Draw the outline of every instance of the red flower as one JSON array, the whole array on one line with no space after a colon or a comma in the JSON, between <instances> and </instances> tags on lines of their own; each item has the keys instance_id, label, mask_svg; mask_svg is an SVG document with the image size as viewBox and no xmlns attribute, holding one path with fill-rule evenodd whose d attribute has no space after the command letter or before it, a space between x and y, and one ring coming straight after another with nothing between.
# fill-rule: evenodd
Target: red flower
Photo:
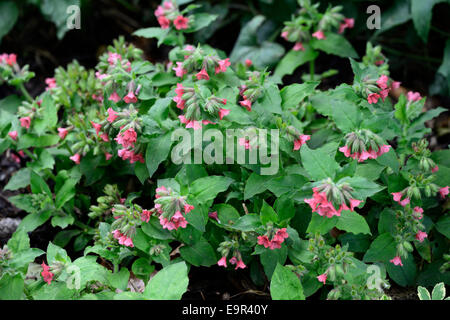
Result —
<instances>
[{"instance_id":1,"label":"red flower","mask_svg":"<svg viewBox=\"0 0 450 320\"><path fill-rule=\"evenodd\" d=\"M28 129L29 129L31 122L31 121L30 117L24 117L19 119L22 127L24 127Z\"/></svg>"},{"instance_id":2,"label":"red flower","mask_svg":"<svg viewBox=\"0 0 450 320\"><path fill-rule=\"evenodd\" d=\"M108 111L108 116L107 121L111 123L114 122L117 117L118 117L116 112L111 108L108 108L107 113Z\"/></svg>"},{"instance_id":3,"label":"red flower","mask_svg":"<svg viewBox=\"0 0 450 320\"><path fill-rule=\"evenodd\" d=\"M64 140L68 133L68 130L64 128L58 128L57 131L58 129L58 134L61 139Z\"/></svg>"},{"instance_id":4,"label":"red flower","mask_svg":"<svg viewBox=\"0 0 450 320\"><path fill-rule=\"evenodd\" d=\"M157 19L162 29L166 29L169 28L170 24L170 20L168 19L164 16L159 16Z\"/></svg>"},{"instance_id":5,"label":"red flower","mask_svg":"<svg viewBox=\"0 0 450 320\"><path fill-rule=\"evenodd\" d=\"M50 270L50 267L45 264L45 262L44 261L41 265L43 269L43 272L42 270L41 274L45 282L50 285L52 280L53 280L54 274L48 270Z\"/></svg>"},{"instance_id":6,"label":"red flower","mask_svg":"<svg viewBox=\"0 0 450 320\"><path fill-rule=\"evenodd\" d=\"M173 22L177 30L186 29L188 28L189 19L186 17L181 16L183 15L178 15Z\"/></svg>"},{"instance_id":7,"label":"red flower","mask_svg":"<svg viewBox=\"0 0 450 320\"><path fill-rule=\"evenodd\" d=\"M196 78L199 80L203 79L207 80L211 79L210 78L205 68L204 67L201 71L196 74Z\"/></svg>"},{"instance_id":8,"label":"red flower","mask_svg":"<svg viewBox=\"0 0 450 320\"><path fill-rule=\"evenodd\" d=\"M138 100L136 96L134 95L133 91L129 91L129 92L123 99L127 104L134 103L136 103Z\"/></svg>"}]
</instances>

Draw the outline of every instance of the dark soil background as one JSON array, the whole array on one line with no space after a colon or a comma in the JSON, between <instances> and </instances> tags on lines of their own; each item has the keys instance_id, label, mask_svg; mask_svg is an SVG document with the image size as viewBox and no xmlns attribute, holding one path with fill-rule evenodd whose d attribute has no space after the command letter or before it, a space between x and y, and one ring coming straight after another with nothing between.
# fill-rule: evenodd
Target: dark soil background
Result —
<instances>
[{"instance_id":1,"label":"dark soil background","mask_svg":"<svg viewBox=\"0 0 450 320\"><path fill-rule=\"evenodd\" d=\"M55 67L68 65L74 59L87 68L93 68L97 63L98 57L114 39L121 35L128 41L143 49L147 59L153 62L165 60L170 47L157 48L155 40L133 37L131 33L140 28L157 25L153 13L160 1L149 1L126 7L118 1L111 0L87 1L88 5L83 8L81 20L81 29L69 31L61 41L57 40L55 26L44 19L37 8L31 7L20 15L19 22L9 34L3 38L0 47L0 52L17 53L19 65L30 64L30 69L37 74L26 86L32 96L40 94L45 88L45 78L53 76ZM391 75L394 79L401 82L405 90L419 91L423 95L428 96L428 87L434 80L435 73L441 62L444 43L442 35L431 30L428 45L421 49L426 50L426 55L412 53L406 50L403 44L391 40L401 38L411 25L407 24L378 39L380 43L393 48L390 52L384 52L390 61ZM248 272L228 272L221 268L214 266L210 268L192 268L189 291L182 297L186 299L218 299L222 300L237 299L271 299L267 288L253 285ZM11 156L11 151L6 151L0 158L0 223L6 219L11 231L26 214L11 205L7 197L30 190L4 191L4 187L13 173L25 165L26 158L20 163L16 163ZM353 75L348 60L322 53L316 63L316 72L321 73L330 69L337 69L340 73L323 81L321 89L334 87L343 82L352 83ZM433 130L429 137L431 150L447 148L450 141L450 124L449 111L428 123ZM220 29L208 40L209 44L230 54L241 27L237 20ZM48 222L30 234L31 245L45 250L49 241L52 241L57 231ZM448 22L450 11L447 6L437 5L434 10L433 24L442 30L450 29ZM367 31L347 35L360 56L364 55L367 39L372 35ZM418 299L414 288L401 288L392 283L392 287L388 293L395 299ZM426 108L434 108L438 106L450 108L450 97L434 96L427 99ZM285 78L285 83L299 82L301 74L308 71L305 66L300 68L292 75ZM9 86L0 86L0 99L17 92ZM242 5L230 6L229 16L243 15ZM9 236L0 232L0 246L6 243ZM310 299L320 299L317 294ZM284 43L288 51L290 44ZM81 254L72 252L74 257Z\"/></svg>"}]
</instances>

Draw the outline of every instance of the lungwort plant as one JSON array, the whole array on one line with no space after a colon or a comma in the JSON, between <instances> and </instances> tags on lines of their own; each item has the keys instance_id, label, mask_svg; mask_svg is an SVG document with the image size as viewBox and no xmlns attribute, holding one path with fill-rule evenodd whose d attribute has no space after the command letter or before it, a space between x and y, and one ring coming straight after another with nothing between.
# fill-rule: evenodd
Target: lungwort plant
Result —
<instances>
[{"instance_id":1,"label":"lungwort plant","mask_svg":"<svg viewBox=\"0 0 450 320\"><path fill-rule=\"evenodd\" d=\"M182 7L167 0L154 11L160 26L135 31L136 36L151 38L172 47L165 62L152 63L143 59L143 51L119 38L100 57L95 70L87 69L75 62L55 70L55 76L46 80L46 90L34 98L28 94L25 85L34 75L27 66L20 66L21 57L12 53L0 55L0 82L17 88L20 95L11 95L0 101L0 150L25 166L12 176L4 190L21 190L8 201L28 213L8 243L0 251L0 299L180 299L188 287L190 270L202 266L248 273L257 288L268 284L272 299L304 299L315 294L325 299L390 299L387 290L392 283L402 286L429 286L450 280L447 270L450 237L448 199L450 174L449 149L431 152L425 137L431 130L425 123L443 112L443 108L425 110L422 94L410 91L395 101L389 94L400 85L389 75L389 63L379 48L368 44L366 54L361 60L343 34L354 25L352 18L341 15L339 6L322 9L308 1L300 1L301 8L277 35L293 45L285 56L283 47L269 39L261 42L254 35L263 18L256 17L243 27L231 56L204 43L188 43L191 34L213 23L217 16L200 11L195 3ZM314 74L314 60L323 52L348 58L355 80L327 90L318 89L322 76ZM45 250L30 247L29 233L45 224L54 228L56 235ZM309 61L311 69L301 83L283 84L283 77ZM128 284L133 281L143 281L143 291ZM274 57L280 61L271 69Z\"/></svg>"}]
</instances>

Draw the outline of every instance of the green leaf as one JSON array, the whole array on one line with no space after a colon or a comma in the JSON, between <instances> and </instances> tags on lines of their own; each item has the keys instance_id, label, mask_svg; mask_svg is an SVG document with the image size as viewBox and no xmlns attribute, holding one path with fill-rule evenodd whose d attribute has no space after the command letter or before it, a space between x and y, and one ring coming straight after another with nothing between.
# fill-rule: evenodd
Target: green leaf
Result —
<instances>
[{"instance_id":1,"label":"green leaf","mask_svg":"<svg viewBox=\"0 0 450 320\"><path fill-rule=\"evenodd\" d=\"M21 275L17 274L13 276L5 272L0 280L0 300L21 300L25 296L23 292L24 288L24 281ZM0 8L1 11L1 5Z\"/></svg>"},{"instance_id":2,"label":"green leaf","mask_svg":"<svg viewBox=\"0 0 450 320\"><path fill-rule=\"evenodd\" d=\"M303 288L299 279L290 269L279 264L277 264L270 283L270 293L273 300L305 300L305 297L303 293Z\"/></svg>"},{"instance_id":3,"label":"green leaf","mask_svg":"<svg viewBox=\"0 0 450 320\"><path fill-rule=\"evenodd\" d=\"M30 184L30 180L31 170L28 168L22 168L13 175L6 186L5 185L4 190L15 190L26 187Z\"/></svg>"},{"instance_id":4,"label":"green leaf","mask_svg":"<svg viewBox=\"0 0 450 320\"><path fill-rule=\"evenodd\" d=\"M385 11L382 11L381 18L381 28L374 33L373 37L377 37L381 33L386 31L398 25L400 25L410 20L411 18L410 6L410 2L401 0L395 0L393 5L389 7L389 9Z\"/></svg>"},{"instance_id":5,"label":"green leaf","mask_svg":"<svg viewBox=\"0 0 450 320\"><path fill-rule=\"evenodd\" d=\"M172 145L171 134L170 132L162 136L155 137L150 139L147 147L145 159L149 177L153 175L157 169L160 163L167 159Z\"/></svg>"},{"instance_id":6,"label":"green leaf","mask_svg":"<svg viewBox=\"0 0 450 320\"><path fill-rule=\"evenodd\" d=\"M46 211L42 211L29 214L21 221L18 227L18 230L22 230L26 232L30 232L35 230L35 229L43 224L50 218L52 214L52 210L44 210Z\"/></svg>"},{"instance_id":7,"label":"green leaf","mask_svg":"<svg viewBox=\"0 0 450 320\"><path fill-rule=\"evenodd\" d=\"M258 175L257 173L253 172L249 177L245 185L244 192L244 200L250 199L251 198L260 193L264 192L267 188L267 182L274 178L273 176L267 175Z\"/></svg>"},{"instance_id":8,"label":"green leaf","mask_svg":"<svg viewBox=\"0 0 450 320\"><path fill-rule=\"evenodd\" d=\"M306 144L301 147L300 154L301 152L302 163L305 169L314 181L319 181L325 179L329 177L333 179L339 167L338 163L332 158L328 156L323 147L314 150L309 148Z\"/></svg>"},{"instance_id":9,"label":"green leaf","mask_svg":"<svg viewBox=\"0 0 450 320\"><path fill-rule=\"evenodd\" d=\"M426 1L420 0L411 0L411 13L415 29L420 37L424 43L427 43L429 30L431 24L432 14L434 5L441 2L447 2L447 0L430 0Z\"/></svg>"},{"instance_id":10,"label":"green leaf","mask_svg":"<svg viewBox=\"0 0 450 320\"><path fill-rule=\"evenodd\" d=\"M371 234L369 226L366 221L364 217L353 211L342 211L341 216L337 218L336 228L350 232L354 234Z\"/></svg>"},{"instance_id":11,"label":"green leaf","mask_svg":"<svg viewBox=\"0 0 450 320\"><path fill-rule=\"evenodd\" d=\"M309 180L303 176L298 174L287 174L287 175L276 178L270 180L265 184L268 189L277 197L287 193L291 194L293 190L298 190L305 184L309 182Z\"/></svg>"},{"instance_id":12,"label":"green leaf","mask_svg":"<svg viewBox=\"0 0 450 320\"><path fill-rule=\"evenodd\" d=\"M42 193L46 193L48 196L52 197L52 193L50 189L43 178L38 174L36 172L32 171L31 173L31 177L30 181L31 185L31 189L34 194Z\"/></svg>"},{"instance_id":13,"label":"green leaf","mask_svg":"<svg viewBox=\"0 0 450 320\"><path fill-rule=\"evenodd\" d=\"M9 239L7 244L9 249L14 253L18 253L25 250L30 248L30 242L29 237L26 231L18 229L13 234L11 238Z\"/></svg>"},{"instance_id":14,"label":"green leaf","mask_svg":"<svg viewBox=\"0 0 450 320\"><path fill-rule=\"evenodd\" d=\"M326 39L319 40L315 38L312 39L310 43L313 48L319 50L326 52L326 53L335 55L346 58L346 57L355 58L359 57L357 53L349 42L342 36L335 33L325 32Z\"/></svg>"},{"instance_id":15,"label":"green leaf","mask_svg":"<svg viewBox=\"0 0 450 320\"><path fill-rule=\"evenodd\" d=\"M149 221L149 223L143 223L142 226L142 231L145 233L149 236L156 239L162 240L173 239L172 235L171 234L167 229L163 229L160 223L158 218L152 216Z\"/></svg>"},{"instance_id":16,"label":"green leaf","mask_svg":"<svg viewBox=\"0 0 450 320\"><path fill-rule=\"evenodd\" d=\"M0 3L0 42L3 37L13 28L17 20L19 12L16 4L12 1L3 1L1 2Z\"/></svg>"},{"instance_id":17,"label":"green leaf","mask_svg":"<svg viewBox=\"0 0 450 320\"><path fill-rule=\"evenodd\" d=\"M230 185L233 181L233 179L228 177L222 176L209 176L200 178L194 181L190 187L189 193L196 201L200 203L204 203L215 198L219 193L227 190Z\"/></svg>"},{"instance_id":18,"label":"green leaf","mask_svg":"<svg viewBox=\"0 0 450 320\"><path fill-rule=\"evenodd\" d=\"M345 177L340 179L338 183L349 183L353 190L353 194L356 199L364 201L367 197L371 196L386 188L380 185L363 177L357 176L352 177Z\"/></svg>"},{"instance_id":19,"label":"green leaf","mask_svg":"<svg viewBox=\"0 0 450 320\"><path fill-rule=\"evenodd\" d=\"M57 261L65 263L69 263L72 261L71 260L67 254L66 250L60 247L55 245L51 242L49 242L47 248L47 264L49 265Z\"/></svg>"},{"instance_id":20,"label":"green leaf","mask_svg":"<svg viewBox=\"0 0 450 320\"><path fill-rule=\"evenodd\" d=\"M268 249L264 249L264 250L260 255L260 259L262 266L263 264L264 271L266 275L269 280L271 279L275 269L278 264L284 265L285 262L287 258L287 251L288 253L287 247L283 244L281 248L272 250Z\"/></svg>"},{"instance_id":21,"label":"green leaf","mask_svg":"<svg viewBox=\"0 0 450 320\"><path fill-rule=\"evenodd\" d=\"M316 59L319 53L319 52L314 50L311 46L304 44L305 51L298 51L290 50L280 61L277 65L274 72L274 76L281 79L283 76L292 74L298 67L308 62Z\"/></svg>"},{"instance_id":22,"label":"green leaf","mask_svg":"<svg viewBox=\"0 0 450 320\"><path fill-rule=\"evenodd\" d=\"M431 297L429 291L425 288L421 286L418 286L418 296L420 300L431 300Z\"/></svg>"},{"instance_id":23,"label":"green leaf","mask_svg":"<svg viewBox=\"0 0 450 320\"><path fill-rule=\"evenodd\" d=\"M192 16L193 18L193 24L187 29L183 31L187 33L195 32L204 28L208 26L214 21L216 20L218 16L216 15L211 14L207 13L197 13Z\"/></svg>"},{"instance_id":24,"label":"green leaf","mask_svg":"<svg viewBox=\"0 0 450 320\"><path fill-rule=\"evenodd\" d=\"M300 84L295 83L284 87L281 91L282 104L282 108L285 110L297 107L299 103L309 96L314 92L316 87L321 83L317 81L312 81Z\"/></svg>"},{"instance_id":25,"label":"green leaf","mask_svg":"<svg viewBox=\"0 0 450 320\"><path fill-rule=\"evenodd\" d=\"M186 292L189 280L187 274L188 272L187 267L185 262L177 262L179 263L172 264L164 268L153 277L147 285L143 294L146 299L159 300L180 300L183 294Z\"/></svg>"},{"instance_id":26,"label":"green leaf","mask_svg":"<svg viewBox=\"0 0 450 320\"><path fill-rule=\"evenodd\" d=\"M435 226L438 231L449 239L450 239L450 214L447 214L447 215L440 217Z\"/></svg>"},{"instance_id":27,"label":"green leaf","mask_svg":"<svg viewBox=\"0 0 450 320\"><path fill-rule=\"evenodd\" d=\"M403 266L397 266L391 263L386 263L386 269L388 273L390 278L398 284L404 287L408 286L412 286L416 284L417 268L416 264L415 264L413 255L409 252L407 258L402 258Z\"/></svg>"},{"instance_id":28,"label":"green leaf","mask_svg":"<svg viewBox=\"0 0 450 320\"><path fill-rule=\"evenodd\" d=\"M278 220L278 216L277 214L272 207L267 204L265 200L263 200L263 203L260 214L261 223L264 225L268 223L266 222L272 222L276 223Z\"/></svg>"},{"instance_id":29,"label":"green leaf","mask_svg":"<svg viewBox=\"0 0 450 320\"><path fill-rule=\"evenodd\" d=\"M119 272L115 273L108 274L108 276L109 284L115 288L124 291L126 290L130 276L130 273L128 269L123 267Z\"/></svg>"},{"instance_id":30,"label":"green leaf","mask_svg":"<svg viewBox=\"0 0 450 320\"><path fill-rule=\"evenodd\" d=\"M396 244L393 237L388 233L383 233L378 236L372 243L369 249L364 256L363 259L364 262L387 262L393 258L396 254Z\"/></svg>"},{"instance_id":31,"label":"green leaf","mask_svg":"<svg viewBox=\"0 0 450 320\"><path fill-rule=\"evenodd\" d=\"M201 237L201 240L190 246L184 246L180 248L180 254L183 259L195 266L203 266L207 267L213 265L217 263L217 258L214 250L207 240Z\"/></svg>"},{"instance_id":32,"label":"green leaf","mask_svg":"<svg viewBox=\"0 0 450 320\"><path fill-rule=\"evenodd\" d=\"M75 187L79 180L74 178L68 178L64 183L61 188L57 191L55 198L55 202L56 206L58 209L62 207L66 202L70 200L74 197L76 193L76 189Z\"/></svg>"},{"instance_id":33,"label":"green leaf","mask_svg":"<svg viewBox=\"0 0 450 320\"><path fill-rule=\"evenodd\" d=\"M51 146L57 144L60 139L58 135L43 135L39 136L34 134L28 133L21 136L20 137L18 141L17 148L19 150L26 149L32 147L36 147L41 148Z\"/></svg>"},{"instance_id":34,"label":"green leaf","mask_svg":"<svg viewBox=\"0 0 450 320\"><path fill-rule=\"evenodd\" d=\"M253 231L254 231L259 227L261 226L260 217L259 215L255 214L247 214L247 215L240 217L231 227L238 230L246 232Z\"/></svg>"},{"instance_id":35,"label":"green leaf","mask_svg":"<svg viewBox=\"0 0 450 320\"><path fill-rule=\"evenodd\" d=\"M87 282L92 281L98 281L105 284L108 283L108 276L111 272L96 262L98 256L88 256L82 257L77 259L72 263L80 269L80 274L81 278L80 280L81 288L84 288Z\"/></svg>"},{"instance_id":36,"label":"green leaf","mask_svg":"<svg viewBox=\"0 0 450 320\"><path fill-rule=\"evenodd\" d=\"M444 300L446 292L445 286L443 282L436 284L432 292L432 300Z\"/></svg>"},{"instance_id":37,"label":"green leaf","mask_svg":"<svg viewBox=\"0 0 450 320\"><path fill-rule=\"evenodd\" d=\"M74 223L75 219L74 217L68 214L63 214L65 215L56 215L52 218L51 223L53 227L60 227L61 229L65 229L68 225L72 225Z\"/></svg>"},{"instance_id":38,"label":"green leaf","mask_svg":"<svg viewBox=\"0 0 450 320\"><path fill-rule=\"evenodd\" d=\"M321 216L316 213L313 213L311 219L311 220L306 231L308 233L315 233L324 234L336 226L337 222L337 217L328 218L328 217Z\"/></svg>"},{"instance_id":39,"label":"green leaf","mask_svg":"<svg viewBox=\"0 0 450 320\"><path fill-rule=\"evenodd\" d=\"M49 129L55 127L58 121L58 109L53 100L53 99L50 94L45 94L42 102L43 112L43 120L45 121L46 125Z\"/></svg>"},{"instance_id":40,"label":"green leaf","mask_svg":"<svg viewBox=\"0 0 450 320\"><path fill-rule=\"evenodd\" d=\"M260 31L262 25L266 19L264 16L258 15L251 20L242 28L238 38L232 51L229 59L234 63L241 61L242 62L246 59L251 59L255 67L263 69L276 63L283 55L285 50L282 46L276 43L265 40L261 40L258 36L258 31Z\"/></svg>"}]
</instances>

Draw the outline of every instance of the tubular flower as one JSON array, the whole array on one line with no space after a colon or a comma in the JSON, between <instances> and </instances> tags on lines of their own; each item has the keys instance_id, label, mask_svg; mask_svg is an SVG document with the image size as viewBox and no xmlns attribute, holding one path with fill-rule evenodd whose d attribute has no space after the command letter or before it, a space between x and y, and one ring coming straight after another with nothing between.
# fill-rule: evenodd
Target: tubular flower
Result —
<instances>
[{"instance_id":1,"label":"tubular flower","mask_svg":"<svg viewBox=\"0 0 450 320\"><path fill-rule=\"evenodd\" d=\"M170 188L166 188L163 186L156 189L155 202L155 210L159 215L160 223L164 229L172 230L176 230L179 228L186 228L188 223L184 215L188 213L194 209L194 207L186 202L185 197L181 196Z\"/></svg>"},{"instance_id":2,"label":"tubular flower","mask_svg":"<svg viewBox=\"0 0 450 320\"><path fill-rule=\"evenodd\" d=\"M41 265L43 270L41 273L42 276L45 282L49 285L50 285L52 280L53 280L54 275L51 271L50 273L50 267L43 262Z\"/></svg>"}]
</instances>

